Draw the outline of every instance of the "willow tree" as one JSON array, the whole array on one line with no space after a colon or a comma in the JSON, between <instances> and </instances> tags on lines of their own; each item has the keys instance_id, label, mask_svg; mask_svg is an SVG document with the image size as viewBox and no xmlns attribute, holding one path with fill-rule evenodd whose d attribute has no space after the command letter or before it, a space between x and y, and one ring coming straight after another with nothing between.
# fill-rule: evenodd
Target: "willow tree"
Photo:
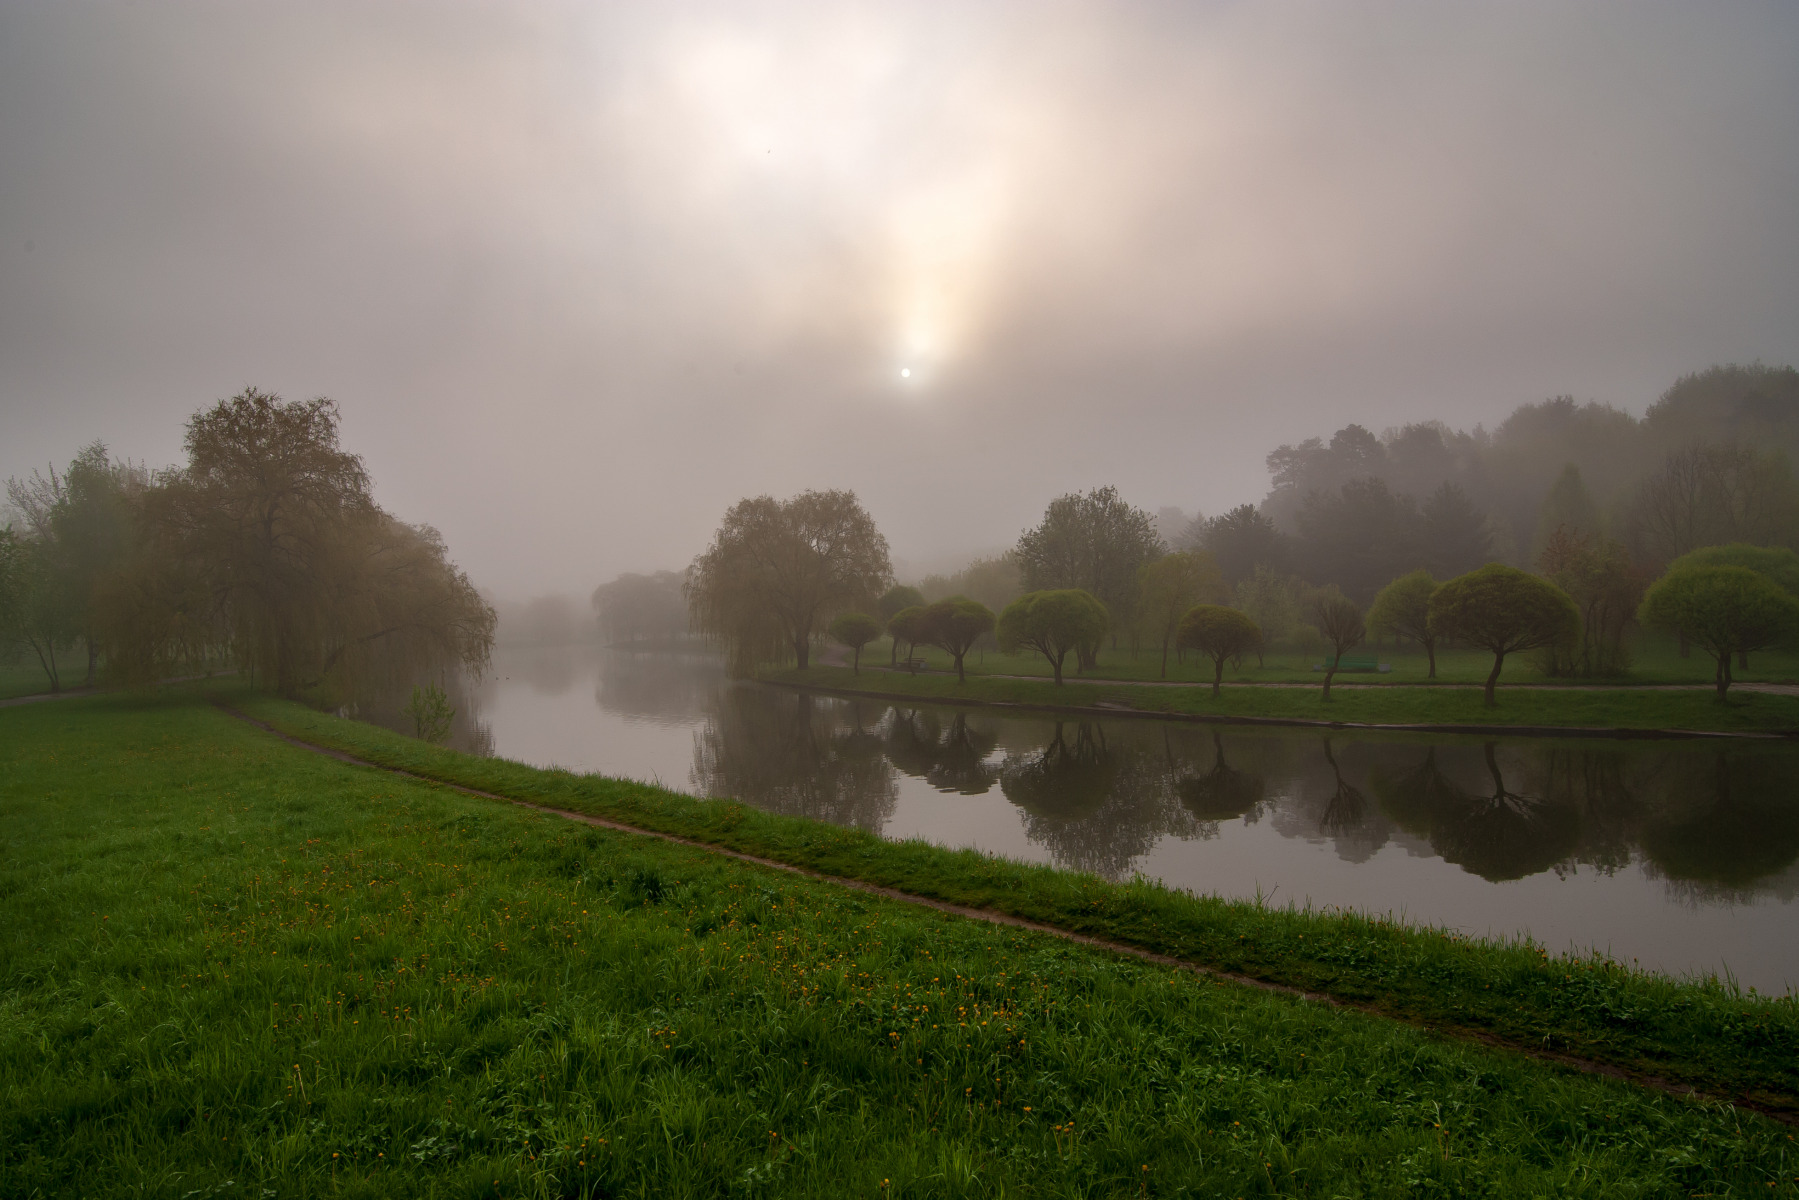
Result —
<instances>
[{"instance_id":1,"label":"willow tree","mask_svg":"<svg viewBox=\"0 0 1799 1200\"><path fill-rule=\"evenodd\" d=\"M749 674L758 663L777 661L790 652L800 670L808 668L811 643L831 614L844 610L871 608L892 577L888 544L852 491L807 491L782 502L766 496L743 499L726 513L710 547L694 561L686 588L690 617L696 631L723 642L734 674Z\"/></svg>"},{"instance_id":2,"label":"willow tree","mask_svg":"<svg viewBox=\"0 0 1799 1200\"><path fill-rule=\"evenodd\" d=\"M328 684L343 691L368 682L403 682L407 675L454 665L481 668L491 652L495 616L463 572L454 567L436 530L402 523L375 505L363 462L338 444L338 410L327 398L293 403L253 388L196 415L187 426L187 466L161 474L141 498L142 552L110 585L108 623L121 662L151 672L183 648L211 641L229 648L244 666L286 695Z\"/></svg>"}]
</instances>

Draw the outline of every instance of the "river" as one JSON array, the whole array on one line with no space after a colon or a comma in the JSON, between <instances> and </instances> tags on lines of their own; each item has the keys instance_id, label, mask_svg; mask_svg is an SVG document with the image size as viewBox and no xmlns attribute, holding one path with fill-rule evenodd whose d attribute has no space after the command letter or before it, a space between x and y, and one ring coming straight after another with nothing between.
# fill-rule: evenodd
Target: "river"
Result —
<instances>
[{"instance_id":1,"label":"river","mask_svg":"<svg viewBox=\"0 0 1799 1200\"><path fill-rule=\"evenodd\" d=\"M455 741L520 762L641 779L695 795L732 797L767 810L860 827L890 839L916 838L1125 879L1138 873L1184 889L1270 903L1384 913L1477 936L1528 936L1551 950L1597 951L1670 974L1726 974L1765 993L1799 990L1799 745L1743 741L1626 741L1349 734L1233 727L1135 718L1103 719L824 697L726 679L720 660L707 656L575 648L501 651L486 679L464 690Z\"/></svg>"}]
</instances>

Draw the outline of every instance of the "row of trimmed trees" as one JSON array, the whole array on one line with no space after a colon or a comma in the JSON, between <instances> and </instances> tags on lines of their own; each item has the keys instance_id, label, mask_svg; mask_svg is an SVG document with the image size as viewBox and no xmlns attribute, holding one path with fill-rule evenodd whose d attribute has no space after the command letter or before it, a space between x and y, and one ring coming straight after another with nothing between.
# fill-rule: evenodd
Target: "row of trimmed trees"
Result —
<instances>
[{"instance_id":1,"label":"row of trimmed trees","mask_svg":"<svg viewBox=\"0 0 1799 1200\"><path fill-rule=\"evenodd\" d=\"M1005 652L1028 650L1044 655L1058 684L1070 654L1085 668L1092 666L1107 635L1118 631L1117 611L1159 640L1165 676L1169 650L1193 651L1212 662L1216 693L1226 662L1264 651L1265 632L1252 615L1222 602L1230 597L1213 554L1203 549L1161 553L1145 515L1124 505L1111 488L1054 501L1042 525L1025 533L1018 554L1026 582L1051 580L1004 605L1000 612L960 594L927 604L918 589L893 585L886 541L851 492L807 492L783 502L760 496L735 505L690 573L686 591L695 627L724 641L739 672L788 655L804 669L814 637L826 632L853 650L858 672L862 649L884 633L891 637L893 662L901 647L936 646L949 654L963 680L966 654L988 633ZM1581 572L1609 579L1604 563L1583 565L1584 543L1565 538L1551 578L1492 562L1441 584L1422 569L1401 576L1381 589L1366 612L1333 584L1309 590L1306 615L1329 652L1322 685L1325 700L1343 657L1374 633L1414 639L1425 649L1434 679L1437 646L1446 639L1493 654L1484 694L1488 704L1508 657L1543 650L1557 662L1598 652L1589 643L1615 637L1628 618L1670 633L1714 656L1719 698L1728 693L1734 660L1799 636L1799 557L1787 550L1744 546L1708 547L1678 559L1653 586L1616 597L1604 588L1580 589ZM1094 587L1066 585L1085 575ZM1095 588L1115 593L1111 605Z\"/></svg>"},{"instance_id":2,"label":"row of trimmed trees","mask_svg":"<svg viewBox=\"0 0 1799 1200\"><path fill-rule=\"evenodd\" d=\"M124 683L148 683L181 671L232 663L287 695L310 691L345 697L453 666L482 667L491 651L496 617L430 526L405 524L376 505L362 459L339 446L337 409L326 398L294 403L251 389L194 415L185 432L186 464L155 473L112 462L99 442L83 450L65 472L11 480L7 495L23 521L0 530L0 645L24 643L36 654L54 691L64 685L62 662L75 650L91 683L100 667Z\"/></svg>"}]
</instances>

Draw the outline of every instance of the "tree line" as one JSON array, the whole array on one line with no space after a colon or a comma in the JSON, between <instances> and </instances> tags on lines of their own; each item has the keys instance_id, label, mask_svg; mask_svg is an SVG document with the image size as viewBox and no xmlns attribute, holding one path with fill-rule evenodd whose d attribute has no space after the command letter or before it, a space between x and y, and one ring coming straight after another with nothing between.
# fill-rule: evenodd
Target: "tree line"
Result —
<instances>
[{"instance_id":1,"label":"tree line","mask_svg":"<svg viewBox=\"0 0 1799 1200\"><path fill-rule=\"evenodd\" d=\"M1623 669L1623 630L1632 621L1672 633L1713 656L1721 701L1733 677L1732 661L1799 636L1799 557L1791 549L1738 543L1698 548L1674 560L1651 584L1613 542L1593 543L1561 523L1547 541L1536 573L1496 561L1474 564L1441 582L1414 556L1382 560L1386 581L1365 601L1333 581L1317 585L1259 562L1233 582L1221 560L1251 537L1278 538L1269 519L1254 510L1234 510L1201 526L1194 547L1170 550L1150 514L1105 487L1056 498L1006 557L1022 591L999 608L959 593L928 602L921 589L894 585L886 540L850 491L808 492L783 502L766 496L744 501L730 510L711 547L693 563L685 588L695 627L726 645L734 669L745 674L761 662L791 661L806 669L814 639L826 633L853 650L856 671L864 647L885 633L891 637L890 663L897 663L899 647L937 646L949 654L962 680L966 654L989 635L1001 650L1040 653L1060 685L1070 654L1082 670L1092 669L1107 639L1123 633L1158 644L1165 678L1170 649L1211 660L1216 695L1227 663L1263 653L1277 636L1291 640L1297 625L1307 646L1325 650L1323 698L1347 655L1374 634L1414 639L1425 649L1434 678L1436 646L1444 639L1493 654L1484 692L1489 705L1507 658L1537 650L1551 669L1602 675Z\"/></svg>"},{"instance_id":2,"label":"tree line","mask_svg":"<svg viewBox=\"0 0 1799 1200\"><path fill-rule=\"evenodd\" d=\"M124 683L145 684L176 674L233 665L284 694L340 698L457 666L480 668L492 652L495 617L431 526L407 524L376 505L364 462L338 444L339 411L328 398L291 403L253 388L195 414L185 429L185 464L156 472L113 460L99 441L82 449L65 471L9 480L8 497L19 517L0 531L0 645L25 645L41 665L53 691L64 686L70 653L90 684L102 671Z\"/></svg>"}]
</instances>

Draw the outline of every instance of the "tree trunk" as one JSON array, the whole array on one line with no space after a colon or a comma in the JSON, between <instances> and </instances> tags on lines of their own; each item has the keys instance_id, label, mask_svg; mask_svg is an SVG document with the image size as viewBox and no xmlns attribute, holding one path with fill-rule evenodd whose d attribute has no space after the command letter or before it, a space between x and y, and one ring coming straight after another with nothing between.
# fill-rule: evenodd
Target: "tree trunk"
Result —
<instances>
[{"instance_id":1,"label":"tree trunk","mask_svg":"<svg viewBox=\"0 0 1799 1200\"><path fill-rule=\"evenodd\" d=\"M853 674L859 676L859 659L862 646L858 645L853 648Z\"/></svg>"},{"instance_id":2,"label":"tree trunk","mask_svg":"<svg viewBox=\"0 0 1799 1200\"><path fill-rule=\"evenodd\" d=\"M1725 703L1727 699L1727 693L1731 682L1730 661L1730 652L1726 650L1717 655L1717 668L1715 677L1716 699L1718 703Z\"/></svg>"},{"instance_id":3,"label":"tree trunk","mask_svg":"<svg viewBox=\"0 0 1799 1200\"><path fill-rule=\"evenodd\" d=\"M1063 681L1063 661L1066 651L1051 658L1054 674L1054 683L1058 686L1062 685Z\"/></svg>"},{"instance_id":4,"label":"tree trunk","mask_svg":"<svg viewBox=\"0 0 1799 1200\"><path fill-rule=\"evenodd\" d=\"M1165 635L1162 642L1162 646L1160 678L1165 680L1167 676L1168 654L1170 638Z\"/></svg>"},{"instance_id":5,"label":"tree trunk","mask_svg":"<svg viewBox=\"0 0 1799 1200\"><path fill-rule=\"evenodd\" d=\"M965 678L964 659L965 651L955 654L955 664L958 676L958 684L965 683Z\"/></svg>"},{"instance_id":6,"label":"tree trunk","mask_svg":"<svg viewBox=\"0 0 1799 1200\"><path fill-rule=\"evenodd\" d=\"M87 666L85 682L87 686L92 687L95 683L97 659L97 648L92 636L84 636L87 650ZM1742 665L1747 666L1746 655Z\"/></svg>"},{"instance_id":7,"label":"tree trunk","mask_svg":"<svg viewBox=\"0 0 1799 1200\"><path fill-rule=\"evenodd\" d=\"M897 667L897 648L898 640L897 636L890 636L890 667Z\"/></svg>"},{"instance_id":8,"label":"tree trunk","mask_svg":"<svg viewBox=\"0 0 1799 1200\"><path fill-rule=\"evenodd\" d=\"M1487 707L1495 707L1495 688L1502 669L1505 656L1505 652L1496 652L1493 667L1486 681L1484 692L1484 702Z\"/></svg>"},{"instance_id":9,"label":"tree trunk","mask_svg":"<svg viewBox=\"0 0 1799 1200\"><path fill-rule=\"evenodd\" d=\"M1338 658L1333 660L1333 664L1326 669L1323 684L1323 701L1329 702L1330 698L1330 685L1336 669L1335 662L1341 659L1339 655Z\"/></svg>"},{"instance_id":10,"label":"tree trunk","mask_svg":"<svg viewBox=\"0 0 1799 1200\"><path fill-rule=\"evenodd\" d=\"M1213 685L1212 695L1215 699L1219 696L1224 660L1222 655L1215 657L1215 671Z\"/></svg>"},{"instance_id":11,"label":"tree trunk","mask_svg":"<svg viewBox=\"0 0 1799 1200\"><path fill-rule=\"evenodd\" d=\"M1424 643L1427 655L1429 665L1427 678L1432 679L1436 679L1436 669L1434 653L1434 638Z\"/></svg>"},{"instance_id":12,"label":"tree trunk","mask_svg":"<svg viewBox=\"0 0 1799 1200\"><path fill-rule=\"evenodd\" d=\"M798 669L803 671L809 669L809 638L803 635L794 637L794 647Z\"/></svg>"}]
</instances>

